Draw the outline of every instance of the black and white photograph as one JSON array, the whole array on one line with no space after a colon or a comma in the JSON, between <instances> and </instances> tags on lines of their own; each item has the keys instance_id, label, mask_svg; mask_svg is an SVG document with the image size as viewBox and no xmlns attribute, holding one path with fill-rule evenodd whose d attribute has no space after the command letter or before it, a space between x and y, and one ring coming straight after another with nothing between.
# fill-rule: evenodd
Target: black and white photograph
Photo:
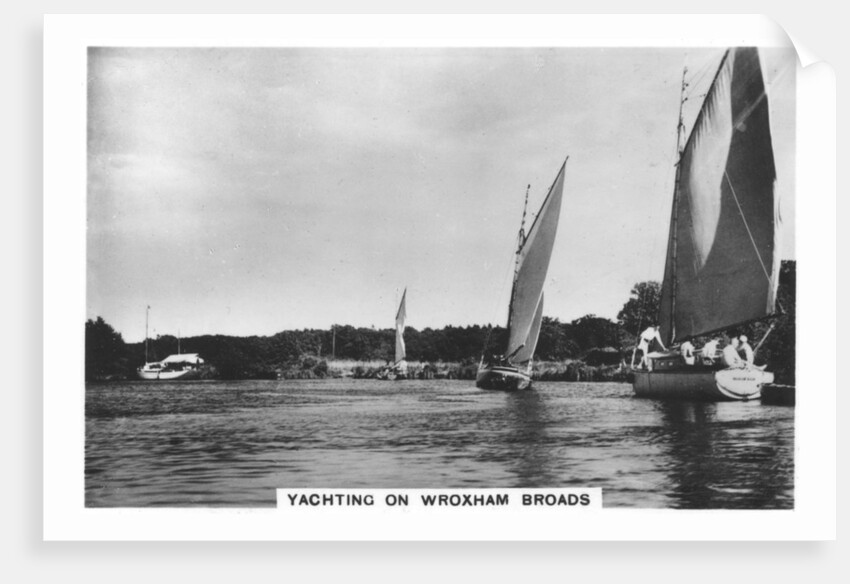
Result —
<instances>
[{"instance_id":1,"label":"black and white photograph","mask_svg":"<svg viewBox=\"0 0 850 584\"><path fill-rule=\"evenodd\" d=\"M84 120L84 318L79 320L81 390L83 419L82 502L84 510L168 510L323 513L368 506L443 508L476 507L495 523L500 505L555 518L622 511L795 511L799 505L797 374L798 53L790 42L634 43L355 43L121 42L85 41Z\"/></svg>"},{"instance_id":2,"label":"black and white photograph","mask_svg":"<svg viewBox=\"0 0 850 584\"><path fill-rule=\"evenodd\" d=\"M383 49L329 48L92 48L88 56L88 249L86 347L86 503L90 506L275 506L275 487L420 488L601 486L606 506L793 509L794 293L794 52L780 49L484 48Z\"/></svg>"}]
</instances>

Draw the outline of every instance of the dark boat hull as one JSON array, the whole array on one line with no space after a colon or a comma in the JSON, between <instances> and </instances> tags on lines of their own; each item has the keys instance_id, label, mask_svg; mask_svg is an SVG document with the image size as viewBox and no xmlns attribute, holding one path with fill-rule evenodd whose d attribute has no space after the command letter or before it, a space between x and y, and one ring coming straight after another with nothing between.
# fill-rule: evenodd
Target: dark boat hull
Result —
<instances>
[{"instance_id":1,"label":"dark boat hull","mask_svg":"<svg viewBox=\"0 0 850 584\"><path fill-rule=\"evenodd\" d=\"M634 371L633 389L636 396L660 399L677 399L711 401L745 401L759 399L763 385L773 382L773 374L756 368L746 369L724 369L720 370L704 369L661 371Z\"/></svg>"},{"instance_id":2,"label":"dark boat hull","mask_svg":"<svg viewBox=\"0 0 850 584\"><path fill-rule=\"evenodd\" d=\"M529 375L515 367L495 366L483 366L479 368L476 379L476 385L478 388L490 390L513 391L530 389L532 384L531 378Z\"/></svg>"},{"instance_id":3,"label":"dark boat hull","mask_svg":"<svg viewBox=\"0 0 850 584\"><path fill-rule=\"evenodd\" d=\"M761 399L762 403L774 405L795 405L795 386L769 384L762 388Z\"/></svg>"}]
</instances>

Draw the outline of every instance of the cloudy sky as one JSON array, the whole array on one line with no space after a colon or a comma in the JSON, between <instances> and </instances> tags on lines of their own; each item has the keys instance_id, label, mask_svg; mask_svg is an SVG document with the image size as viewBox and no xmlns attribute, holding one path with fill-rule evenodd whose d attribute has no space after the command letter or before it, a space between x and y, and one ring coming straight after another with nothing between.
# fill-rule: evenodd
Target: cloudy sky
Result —
<instances>
[{"instance_id":1,"label":"cloudy sky","mask_svg":"<svg viewBox=\"0 0 850 584\"><path fill-rule=\"evenodd\" d=\"M88 77L87 317L101 316L132 342L144 338L145 305L151 305L151 333L266 335L287 329L328 328L332 323L391 328L402 289L407 286L408 325L419 328L505 321L513 258L526 184L531 184L530 211L537 209L565 157L569 155L560 225L546 288L546 315L568 321L590 313L614 319L635 282L662 277L673 182L681 70L688 65L690 84L685 123L692 121L723 52L717 49L489 49L91 48ZM762 53L769 93L782 215L782 258L794 258L794 53L774 49Z\"/></svg>"}]
</instances>

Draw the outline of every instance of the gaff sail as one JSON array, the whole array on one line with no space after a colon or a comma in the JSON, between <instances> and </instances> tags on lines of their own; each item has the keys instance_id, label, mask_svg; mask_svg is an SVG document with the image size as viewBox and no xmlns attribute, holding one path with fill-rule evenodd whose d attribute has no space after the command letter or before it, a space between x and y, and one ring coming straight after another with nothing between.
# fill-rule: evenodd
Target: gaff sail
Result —
<instances>
[{"instance_id":1,"label":"gaff sail","mask_svg":"<svg viewBox=\"0 0 850 584\"><path fill-rule=\"evenodd\" d=\"M557 230L562 198L566 160L565 160L543 203L539 212L527 234L522 241L518 254L518 263L515 275L511 303L509 308L507 356L514 362L522 363L531 359L537 340L542 312L542 294Z\"/></svg>"},{"instance_id":2,"label":"gaff sail","mask_svg":"<svg viewBox=\"0 0 850 584\"><path fill-rule=\"evenodd\" d=\"M776 175L770 130L768 102L757 49L749 47L727 50L679 160L659 319L662 337L667 343L722 330L771 315L774 311L778 278L778 202L773 194Z\"/></svg>"},{"instance_id":3,"label":"gaff sail","mask_svg":"<svg viewBox=\"0 0 850 584\"><path fill-rule=\"evenodd\" d=\"M395 361L397 364L406 358L406 353L403 335L405 326L406 312L406 288L405 288L397 313L395 322L396 328Z\"/></svg>"}]
</instances>

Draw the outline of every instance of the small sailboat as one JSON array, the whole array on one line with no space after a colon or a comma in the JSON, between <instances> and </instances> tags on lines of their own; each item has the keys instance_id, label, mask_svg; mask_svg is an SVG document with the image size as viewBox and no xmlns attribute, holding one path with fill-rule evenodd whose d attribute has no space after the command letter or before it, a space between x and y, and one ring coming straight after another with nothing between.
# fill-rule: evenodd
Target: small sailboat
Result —
<instances>
[{"instance_id":1,"label":"small sailboat","mask_svg":"<svg viewBox=\"0 0 850 584\"><path fill-rule=\"evenodd\" d=\"M681 104L679 117L678 160L659 316L660 334L667 348L695 337L718 334L775 315L779 268L778 245L778 202L773 194L776 175L769 119L769 107L757 48L751 47L729 49L723 57L687 141L683 143ZM715 363L715 355L704 355L688 364L676 350L647 354L647 370L634 371L633 390L640 397L722 400L747 400L759 398L762 386L773 382L773 374L753 365L726 367ZM682 80L683 103L686 83Z\"/></svg>"},{"instance_id":2,"label":"small sailboat","mask_svg":"<svg viewBox=\"0 0 850 584\"><path fill-rule=\"evenodd\" d=\"M483 389L506 390L527 389L531 387L532 361L541 326L543 306L543 289L559 221L566 163L565 159L528 233L524 232L525 208L518 238L518 245L511 297L508 312L508 342L503 355L483 355L476 375L476 386ZM528 197L528 189L526 195L526 208Z\"/></svg>"},{"instance_id":3,"label":"small sailboat","mask_svg":"<svg viewBox=\"0 0 850 584\"><path fill-rule=\"evenodd\" d=\"M385 368L378 373L377 378L387 380L396 380L407 379L408 375L408 368L406 360L406 351L403 334L404 333L406 314L406 289L405 287L397 312L395 322L395 351L393 364Z\"/></svg>"}]
</instances>

